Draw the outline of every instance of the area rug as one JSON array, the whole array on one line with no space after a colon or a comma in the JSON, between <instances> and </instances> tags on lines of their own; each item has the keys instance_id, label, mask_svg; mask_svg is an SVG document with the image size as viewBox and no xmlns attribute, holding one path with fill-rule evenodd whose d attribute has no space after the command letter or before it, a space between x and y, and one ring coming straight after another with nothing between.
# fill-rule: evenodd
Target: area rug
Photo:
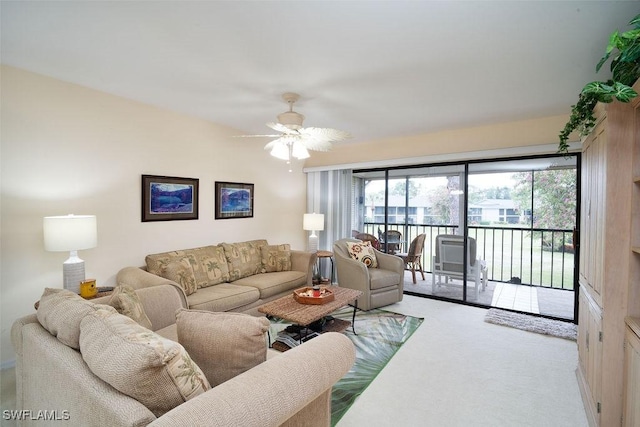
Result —
<instances>
[{"instance_id":1,"label":"area rug","mask_svg":"<svg viewBox=\"0 0 640 427\"><path fill-rule=\"evenodd\" d=\"M485 317L486 322L515 328L537 333L543 334L575 341L577 338L577 326L573 323L550 319L497 309L489 309Z\"/></svg>"},{"instance_id":2,"label":"area rug","mask_svg":"<svg viewBox=\"0 0 640 427\"><path fill-rule=\"evenodd\" d=\"M350 327L343 332L354 342L356 350L356 360L349 372L335 384L332 390L332 416L331 425L335 426L350 407L421 324L424 319L404 315L379 309L375 309L368 311L358 311L355 320L355 335ZM348 306L332 314L337 319L351 321L353 309ZM288 323L276 320L272 320L270 335L276 337L278 332L286 327Z\"/></svg>"}]
</instances>

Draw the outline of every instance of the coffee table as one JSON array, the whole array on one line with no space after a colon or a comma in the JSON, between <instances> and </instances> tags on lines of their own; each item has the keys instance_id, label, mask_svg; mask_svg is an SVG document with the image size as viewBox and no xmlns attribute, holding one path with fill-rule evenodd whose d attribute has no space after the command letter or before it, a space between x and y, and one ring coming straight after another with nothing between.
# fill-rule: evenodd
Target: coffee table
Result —
<instances>
[{"instance_id":1,"label":"coffee table","mask_svg":"<svg viewBox=\"0 0 640 427\"><path fill-rule=\"evenodd\" d=\"M318 305L308 304L301 304L294 299L293 293L270 302L258 307L259 312L288 321L305 328L354 300L354 308L351 325L355 335L355 316L357 308L357 299L362 293L362 291L332 286L329 288L334 294L334 300L327 303Z\"/></svg>"}]
</instances>

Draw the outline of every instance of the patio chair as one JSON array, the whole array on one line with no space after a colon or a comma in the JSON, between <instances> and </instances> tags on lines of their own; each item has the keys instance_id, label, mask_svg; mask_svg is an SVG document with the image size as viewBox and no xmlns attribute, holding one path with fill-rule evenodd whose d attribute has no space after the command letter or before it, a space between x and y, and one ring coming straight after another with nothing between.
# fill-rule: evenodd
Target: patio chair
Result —
<instances>
[{"instance_id":1,"label":"patio chair","mask_svg":"<svg viewBox=\"0 0 640 427\"><path fill-rule=\"evenodd\" d=\"M374 249L380 250L380 243L378 239L374 236L370 234L366 233L359 233L354 236L352 236L356 239L364 241L369 241Z\"/></svg>"},{"instance_id":2,"label":"patio chair","mask_svg":"<svg viewBox=\"0 0 640 427\"><path fill-rule=\"evenodd\" d=\"M421 261L422 259L422 255L426 234L423 233L414 238L410 245L409 249L407 253L399 253L395 255L403 259L405 266L405 268L409 267L412 273L413 283L416 284L416 269L420 272L422 276L422 280L425 280L425 277Z\"/></svg>"},{"instance_id":3,"label":"patio chair","mask_svg":"<svg viewBox=\"0 0 640 427\"><path fill-rule=\"evenodd\" d=\"M381 245L382 251L393 254L399 249L402 243L402 232L395 230L389 230L383 233L379 228L378 230L379 240Z\"/></svg>"},{"instance_id":4,"label":"patio chair","mask_svg":"<svg viewBox=\"0 0 640 427\"><path fill-rule=\"evenodd\" d=\"M342 287L359 290L364 293L358 298L358 308L366 311L398 302L403 299L404 273L404 266L401 259L393 255L386 254L374 249L377 262L377 268L370 268L361 261L351 258L346 242L362 242L355 239L342 239L335 242L333 247L336 264L336 270L338 285Z\"/></svg>"},{"instance_id":5,"label":"patio chair","mask_svg":"<svg viewBox=\"0 0 640 427\"><path fill-rule=\"evenodd\" d=\"M436 287L441 286L461 286L450 282L451 279L463 280L463 251L464 245L463 236L455 235L439 235L436 237L435 254L432 259L432 294L436 294ZM480 289L485 290L487 283L487 268L484 261L476 257L476 240L468 236L467 251L467 283L473 285L476 302L478 299Z\"/></svg>"}]
</instances>

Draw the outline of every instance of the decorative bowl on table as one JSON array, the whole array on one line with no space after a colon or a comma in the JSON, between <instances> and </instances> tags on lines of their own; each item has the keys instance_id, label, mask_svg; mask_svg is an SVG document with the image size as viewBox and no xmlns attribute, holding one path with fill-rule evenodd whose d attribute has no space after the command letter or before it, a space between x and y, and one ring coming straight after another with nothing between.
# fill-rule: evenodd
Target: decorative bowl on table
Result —
<instances>
[{"instance_id":1,"label":"decorative bowl on table","mask_svg":"<svg viewBox=\"0 0 640 427\"><path fill-rule=\"evenodd\" d=\"M314 305L324 304L333 301L335 297L334 293L327 287L321 286L319 290L319 295L315 293L313 287L304 287L293 291L294 299L298 302L302 304L316 304Z\"/></svg>"}]
</instances>

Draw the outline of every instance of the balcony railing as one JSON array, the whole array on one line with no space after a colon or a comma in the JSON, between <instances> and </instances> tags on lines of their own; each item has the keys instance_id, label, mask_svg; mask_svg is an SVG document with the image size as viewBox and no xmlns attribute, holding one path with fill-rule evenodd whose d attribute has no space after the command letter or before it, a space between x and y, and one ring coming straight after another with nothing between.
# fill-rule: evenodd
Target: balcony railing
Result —
<instances>
[{"instance_id":1,"label":"balcony railing","mask_svg":"<svg viewBox=\"0 0 640 427\"><path fill-rule=\"evenodd\" d=\"M475 238L477 243L477 256L485 260L487 264L489 280L568 290L574 290L574 257L572 241L573 230L506 227L469 226L469 236ZM458 234L458 225L396 224L389 224L388 230L399 230L402 234L402 252L407 250L412 240L421 233L426 233L422 262L424 270L430 272L432 257L435 253L435 237L440 234ZM364 232L378 236L378 230L384 230L384 223L365 223Z\"/></svg>"}]
</instances>

